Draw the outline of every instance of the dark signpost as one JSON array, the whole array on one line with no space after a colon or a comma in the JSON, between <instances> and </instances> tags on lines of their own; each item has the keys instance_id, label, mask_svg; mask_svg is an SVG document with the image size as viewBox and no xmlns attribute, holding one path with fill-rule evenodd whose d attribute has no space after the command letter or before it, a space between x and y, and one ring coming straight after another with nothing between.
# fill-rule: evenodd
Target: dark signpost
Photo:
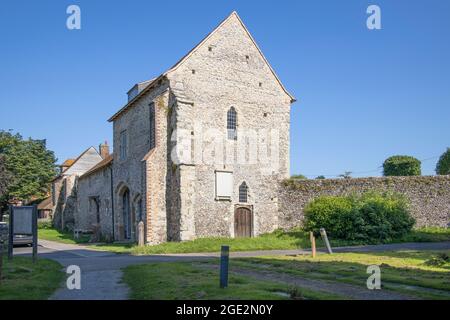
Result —
<instances>
[{"instance_id":1,"label":"dark signpost","mask_svg":"<svg viewBox=\"0 0 450 320\"><path fill-rule=\"evenodd\" d=\"M10 214L9 217L9 233L8 254L8 258L11 260L13 257L13 251L14 239L16 235L27 236L32 236L33 256L33 262L36 262L37 252L37 205L31 206L10 206L9 209Z\"/></svg>"},{"instance_id":2,"label":"dark signpost","mask_svg":"<svg viewBox=\"0 0 450 320\"><path fill-rule=\"evenodd\" d=\"M220 270L220 288L226 288L228 285L228 274L229 254L229 246L221 246Z\"/></svg>"},{"instance_id":3,"label":"dark signpost","mask_svg":"<svg viewBox=\"0 0 450 320\"><path fill-rule=\"evenodd\" d=\"M0 240L0 285L1 283L2 276L3 260L3 240Z\"/></svg>"}]
</instances>

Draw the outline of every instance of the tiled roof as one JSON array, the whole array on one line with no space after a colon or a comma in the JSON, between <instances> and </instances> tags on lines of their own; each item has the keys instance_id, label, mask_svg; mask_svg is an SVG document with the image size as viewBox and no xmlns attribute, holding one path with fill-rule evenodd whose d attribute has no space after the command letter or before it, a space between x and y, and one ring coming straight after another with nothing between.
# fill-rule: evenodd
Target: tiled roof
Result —
<instances>
[{"instance_id":1,"label":"tiled roof","mask_svg":"<svg viewBox=\"0 0 450 320\"><path fill-rule=\"evenodd\" d=\"M64 161L61 165L61 166L68 167L72 165L75 161L75 159L68 159Z\"/></svg>"},{"instance_id":2,"label":"tiled roof","mask_svg":"<svg viewBox=\"0 0 450 320\"><path fill-rule=\"evenodd\" d=\"M37 207L38 210L48 210L52 209L52 199L51 197L47 197L47 198L40 202Z\"/></svg>"},{"instance_id":3,"label":"tiled roof","mask_svg":"<svg viewBox=\"0 0 450 320\"><path fill-rule=\"evenodd\" d=\"M113 161L113 157L111 153L110 155L109 155L99 162L93 167L85 173L84 174L80 176L80 179L84 178L90 175L107 166Z\"/></svg>"}]
</instances>

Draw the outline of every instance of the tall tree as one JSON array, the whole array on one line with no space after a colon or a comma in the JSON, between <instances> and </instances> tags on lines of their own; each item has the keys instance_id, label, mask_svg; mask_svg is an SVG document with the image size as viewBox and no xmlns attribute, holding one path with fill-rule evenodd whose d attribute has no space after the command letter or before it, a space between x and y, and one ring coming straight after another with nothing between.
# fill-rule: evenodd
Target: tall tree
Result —
<instances>
[{"instance_id":1,"label":"tall tree","mask_svg":"<svg viewBox=\"0 0 450 320\"><path fill-rule=\"evenodd\" d=\"M421 161L411 156L399 155L395 155L397 156L392 156L386 159L383 164L383 176L417 176L421 175Z\"/></svg>"},{"instance_id":2,"label":"tall tree","mask_svg":"<svg viewBox=\"0 0 450 320\"><path fill-rule=\"evenodd\" d=\"M7 190L7 188L10 182L12 177L10 172L6 169L5 159L4 155L0 153L0 199L6 194Z\"/></svg>"},{"instance_id":3,"label":"tall tree","mask_svg":"<svg viewBox=\"0 0 450 320\"><path fill-rule=\"evenodd\" d=\"M12 178L12 177L11 173L7 170L5 162L5 157L4 155L0 153L0 221L3 221L3 210L6 205L8 197L7 194L8 186Z\"/></svg>"},{"instance_id":4,"label":"tall tree","mask_svg":"<svg viewBox=\"0 0 450 320\"><path fill-rule=\"evenodd\" d=\"M4 206L6 201L12 198L16 198L26 202L35 198L39 198L45 196L48 191L50 181L56 174L56 159L52 151L47 150L45 140L34 140L30 138L24 141L20 135L4 131L0 131L0 154L3 158L4 166L5 170L10 173L11 179L7 180L5 191L0 199L0 207Z\"/></svg>"},{"instance_id":5,"label":"tall tree","mask_svg":"<svg viewBox=\"0 0 450 320\"><path fill-rule=\"evenodd\" d=\"M436 168L436 174L441 175L449 175L450 173L450 148L447 148L447 149L440 157L437 163Z\"/></svg>"}]
</instances>

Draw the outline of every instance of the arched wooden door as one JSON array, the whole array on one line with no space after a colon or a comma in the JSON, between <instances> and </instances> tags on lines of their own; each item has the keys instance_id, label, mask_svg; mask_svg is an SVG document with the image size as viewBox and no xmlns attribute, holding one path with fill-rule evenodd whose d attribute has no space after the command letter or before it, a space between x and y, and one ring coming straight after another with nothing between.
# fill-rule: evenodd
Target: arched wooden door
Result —
<instances>
[{"instance_id":1,"label":"arched wooden door","mask_svg":"<svg viewBox=\"0 0 450 320\"><path fill-rule=\"evenodd\" d=\"M251 209L247 207L236 207L235 209L234 220L234 234L236 238L241 237L251 237L252 235L253 217Z\"/></svg>"}]
</instances>

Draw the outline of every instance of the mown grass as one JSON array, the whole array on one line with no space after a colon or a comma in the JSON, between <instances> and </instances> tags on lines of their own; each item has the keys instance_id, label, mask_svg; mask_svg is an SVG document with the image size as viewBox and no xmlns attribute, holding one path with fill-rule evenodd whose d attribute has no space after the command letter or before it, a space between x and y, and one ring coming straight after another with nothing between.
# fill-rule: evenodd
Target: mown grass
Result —
<instances>
[{"instance_id":1,"label":"mown grass","mask_svg":"<svg viewBox=\"0 0 450 320\"><path fill-rule=\"evenodd\" d=\"M61 271L62 267L59 263L51 260L38 258L34 265L31 258L23 257L15 257L9 262L5 255L3 262L3 267L2 278L0 284L0 300L39 300L48 299L50 296L59 286L64 277L64 273Z\"/></svg>"},{"instance_id":2,"label":"mown grass","mask_svg":"<svg viewBox=\"0 0 450 320\"><path fill-rule=\"evenodd\" d=\"M336 299L341 297L334 295L286 285L275 282L265 281L258 281L248 277L230 274L229 277L229 287L221 289L219 286L219 276L217 271L205 269L195 263L183 262L168 262L164 263L160 263L137 265L130 266L124 269L124 274L123 281L130 287L132 299L142 299L147 300L154 299L167 300L190 299L215 300L236 299L250 299L254 300L281 299L289 299L294 291L295 293L294 299Z\"/></svg>"},{"instance_id":3,"label":"mown grass","mask_svg":"<svg viewBox=\"0 0 450 320\"><path fill-rule=\"evenodd\" d=\"M209 252L219 252L221 245L229 245L232 251L282 250L283 249L310 249L309 233L298 229L290 231L277 231L252 238L202 238L190 241L180 242L167 242L159 245L140 247L132 247L131 252L135 254L163 254L176 253ZM407 236L400 239L393 240L387 243L408 242L429 242L450 241L450 229L439 228L415 229ZM366 244L362 242L340 240L338 239L329 239L333 247L339 246L360 245ZM317 247L325 247L320 237L317 241Z\"/></svg>"},{"instance_id":4,"label":"mown grass","mask_svg":"<svg viewBox=\"0 0 450 320\"><path fill-rule=\"evenodd\" d=\"M366 268L370 265L380 265L382 289L388 289L401 292L411 296L427 299L450 299L450 260L439 260L441 256L450 255L450 250L445 251L395 251L364 253L319 254L315 259L308 255L286 256L232 259L232 266L257 270L269 270L273 272L287 273L309 278L343 282L365 287L368 276ZM441 261L439 265L429 263L437 260Z\"/></svg>"},{"instance_id":5,"label":"mown grass","mask_svg":"<svg viewBox=\"0 0 450 320\"><path fill-rule=\"evenodd\" d=\"M222 245L229 245L232 251L282 250L283 249L310 249L309 234L299 229L295 229L290 231L284 231L278 230L274 232L251 238L200 238L195 240L182 242L168 242L158 245L139 247L132 244L111 243L93 244L88 244L89 236L84 236L80 239L74 239L72 234L66 233L62 233L54 229L39 229L39 238L47 240L55 241L72 244L85 244L93 249L109 251L117 253L129 253L138 255L153 254L190 253L219 252ZM450 229L438 228L423 228L421 229L413 230L410 234L400 239L393 240L387 243L412 242L429 242L450 241ZM367 243L355 241L348 241L330 238L330 242L333 247L339 246L362 245ZM324 247L322 240L318 237L317 242L317 247Z\"/></svg>"},{"instance_id":6,"label":"mown grass","mask_svg":"<svg viewBox=\"0 0 450 320\"><path fill-rule=\"evenodd\" d=\"M40 239L59 242L61 243L72 244L79 244L88 243L90 236L88 235L82 235L79 239L75 239L73 235L73 233L65 232L60 231L52 228L39 228L38 231L38 236Z\"/></svg>"}]
</instances>

